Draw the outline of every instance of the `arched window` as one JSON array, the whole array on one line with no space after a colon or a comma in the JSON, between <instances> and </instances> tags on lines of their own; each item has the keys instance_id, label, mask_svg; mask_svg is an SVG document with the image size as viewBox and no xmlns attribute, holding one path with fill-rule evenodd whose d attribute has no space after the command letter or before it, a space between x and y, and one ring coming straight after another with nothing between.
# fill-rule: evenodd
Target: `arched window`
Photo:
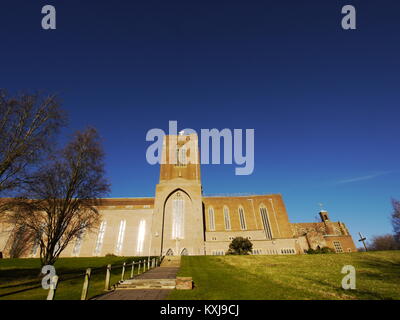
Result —
<instances>
[{"instance_id":1,"label":"arched window","mask_svg":"<svg viewBox=\"0 0 400 320\"><path fill-rule=\"evenodd\" d=\"M126 224L126 220L121 220L120 225L117 242L115 250L115 254L118 255L122 252L123 245L125 232Z\"/></svg>"},{"instance_id":2,"label":"arched window","mask_svg":"<svg viewBox=\"0 0 400 320\"><path fill-rule=\"evenodd\" d=\"M42 224L41 228L39 230L36 234L34 239L34 243L31 250L30 255L31 257L35 257L37 254L38 250L40 246L40 240L44 231L44 225Z\"/></svg>"},{"instance_id":3,"label":"arched window","mask_svg":"<svg viewBox=\"0 0 400 320\"><path fill-rule=\"evenodd\" d=\"M185 166L187 164L187 160L186 153L187 153L186 146L182 146L181 149L180 158L180 162L182 166Z\"/></svg>"},{"instance_id":4,"label":"arched window","mask_svg":"<svg viewBox=\"0 0 400 320\"><path fill-rule=\"evenodd\" d=\"M183 239L184 237L184 201L182 197L180 192L177 192L174 199L172 201L172 220L173 218L172 225L172 239Z\"/></svg>"},{"instance_id":5,"label":"arched window","mask_svg":"<svg viewBox=\"0 0 400 320\"><path fill-rule=\"evenodd\" d=\"M209 207L208 210L209 229L211 231L215 231L215 220L214 211L213 207Z\"/></svg>"},{"instance_id":6,"label":"arched window","mask_svg":"<svg viewBox=\"0 0 400 320\"><path fill-rule=\"evenodd\" d=\"M269 221L268 214L266 207L263 204L260 208L260 213L264 229L266 236L267 239L271 240L272 238L272 234Z\"/></svg>"},{"instance_id":7,"label":"arched window","mask_svg":"<svg viewBox=\"0 0 400 320\"><path fill-rule=\"evenodd\" d=\"M40 241L37 237L34 241L34 244L31 250L30 256L33 257L35 257L37 253L40 243Z\"/></svg>"},{"instance_id":8,"label":"arched window","mask_svg":"<svg viewBox=\"0 0 400 320\"><path fill-rule=\"evenodd\" d=\"M145 238L146 224L146 220L142 219L139 224L139 227L137 239L137 249L136 247L137 254L139 254L143 253L144 242Z\"/></svg>"},{"instance_id":9,"label":"arched window","mask_svg":"<svg viewBox=\"0 0 400 320\"><path fill-rule=\"evenodd\" d=\"M225 228L227 230L231 230L231 223L230 219L229 208L226 206L224 206L223 209L224 218Z\"/></svg>"},{"instance_id":10,"label":"arched window","mask_svg":"<svg viewBox=\"0 0 400 320\"><path fill-rule=\"evenodd\" d=\"M78 257L80 252L83 239L83 231L80 231L77 235L75 239L75 242L72 253L72 256Z\"/></svg>"},{"instance_id":11,"label":"arched window","mask_svg":"<svg viewBox=\"0 0 400 320\"><path fill-rule=\"evenodd\" d=\"M107 221L102 221L100 226L98 235L95 248L94 255L96 256L100 255L103 243L105 233L107 224Z\"/></svg>"},{"instance_id":12,"label":"arched window","mask_svg":"<svg viewBox=\"0 0 400 320\"><path fill-rule=\"evenodd\" d=\"M240 206L238 210L239 216L240 226L242 230L245 230L246 228L246 222L244 213L244 209L241 207Z\"/></svg>"},{"instance_id":13,"label":"arched window","mask_svg":"<svg viewBox=\"0 0 400 320\"><path fill-rule=\"evenodd\" d=\"M176 152L176 166L186 166L187 164L187 158L186 156L187 150L185 145L184 145L180 147L177 147Z\"/></svg>"}]
</instances>

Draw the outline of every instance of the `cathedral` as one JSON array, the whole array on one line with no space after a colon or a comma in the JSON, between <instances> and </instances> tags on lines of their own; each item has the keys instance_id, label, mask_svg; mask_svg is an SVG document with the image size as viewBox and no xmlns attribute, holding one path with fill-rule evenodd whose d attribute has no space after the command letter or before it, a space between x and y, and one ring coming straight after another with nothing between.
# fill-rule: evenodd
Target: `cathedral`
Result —
<instances>
[{"instance_id":1,"label":"cathedral","mask_svg":"<svg viewBox=\"0 0 400 320\"><path fill-rule=\"evenodd\" d=\"M101 215L101 222L96 232L86 233L73 240L60 256L65 257L79 257L102 256L109 254L121 256L196 255L223 255L227 252L230 242L236 237L248 238L253 244L252 254L264 255L303 254L310 248L314 249L328 247L339 253L357 251L348 229L344 223L331 221L327 211L319 211L320 222L308 223L290 223L282 196L278 194L218 197L207 197L203 196L199 161L191 162L186 161L187 151L184 146L191 142L191 150L199 160L198 139L197 134L164 136L159 181L155 189L155 196L151 198L113 198L101 199L98 209ZM5 226L0 231L0 249L6 257L10 239ZM37 244L32 244L25 257L38 257L39 249Z\"/></svg>"}]
</instances>

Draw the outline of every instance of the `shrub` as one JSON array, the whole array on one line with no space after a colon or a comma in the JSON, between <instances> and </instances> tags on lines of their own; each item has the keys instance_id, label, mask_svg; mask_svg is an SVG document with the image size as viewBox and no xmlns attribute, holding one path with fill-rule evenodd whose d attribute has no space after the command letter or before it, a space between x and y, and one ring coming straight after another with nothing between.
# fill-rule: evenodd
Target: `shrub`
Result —
<instances>
[{"instance_id":1,"label":"shrub","mask_svg":"<svg viewBox=\"0 0 400 320\"><path fill-rule=\"evenodd\" d=\"M232 240L232 241L229 246L229 249L227 253L229 255L246 255L251 253L253 245L250 240L242 237L237 237Z\"/></svg>"},{"instance_id":2,"label":"shrub","mask_svg":"<svg viewBox=\"0 0 400 320\"><path fill-rule=\"evenodd\" d=\"M104 256L107 257L118 257L114 254L112 253L108 253Z\"/></svg>"},{"instance_id":3,"label":"shrub","mask_svg":"<svg viewBox=\"0 0 400 320\"><path fill-rule=\"evenodd\" d=\"M322 248L313 249L311 248L306 251L307 254L327 254L336 252L332 249L328 247L324 247Z\"/></svg>"}]
</instances>

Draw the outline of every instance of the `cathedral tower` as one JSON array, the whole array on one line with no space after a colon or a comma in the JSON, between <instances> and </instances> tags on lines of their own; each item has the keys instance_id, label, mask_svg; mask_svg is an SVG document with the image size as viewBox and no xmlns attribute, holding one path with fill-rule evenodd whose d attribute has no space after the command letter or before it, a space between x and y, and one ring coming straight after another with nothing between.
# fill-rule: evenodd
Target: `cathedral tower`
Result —
<instances>
[{"instance_id":1,"label":"cathedral tower","mask_svg":"<svg viewBox=\"0 0 400 320\"><path fill-rule=\"evenodd\" d=\"M198 143L198 138L196 134L185 135L182 133L177 136L170 135L164 137L162 155L162 162L160 168L160 180L156 187L153 218L151 231L152 243L152 253L167 255L204 255L204 228L202 202L202 190L200 172L200 161Z\"/></svg>"}]
</instances>

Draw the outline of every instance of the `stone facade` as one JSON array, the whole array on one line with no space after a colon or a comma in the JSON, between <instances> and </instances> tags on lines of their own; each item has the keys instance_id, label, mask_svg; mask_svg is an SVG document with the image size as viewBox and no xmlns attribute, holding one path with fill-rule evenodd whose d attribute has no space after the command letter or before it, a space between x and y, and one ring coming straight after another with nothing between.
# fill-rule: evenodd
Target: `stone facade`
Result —
<instances>
[{"instance_id":1,"label":"stone facade","mask_svg":"<svg viewBox=\"0 0 400 320\"><path fill-rule=\"evenodd\" d=\"M146 198L102 199L98 209L102 216L102 222L97 232L84 234L81 238L73 240L61 255L67 257L76 256L85 257L112 254L123 256L173 255L224 255L232 239L239 236L248 238L253 244L253 254L303 254L307 249L327 246L338 252L349 252L357 250L344 223L330 221L327 211L320 211L321 223L290 223L283 199L279 194L226 197L203 197L199 161L190 164L187 159L199 159L198 140L196 134L178 136L166 136L163 143L162 162L160 166L160 179L156 187L154 198ZM10 236L11 226L0 223L0 249L6 257L10 246ZM27 251L25 257L37 257L39 253L36 245Z\"/></svg>"}]
</instances>

